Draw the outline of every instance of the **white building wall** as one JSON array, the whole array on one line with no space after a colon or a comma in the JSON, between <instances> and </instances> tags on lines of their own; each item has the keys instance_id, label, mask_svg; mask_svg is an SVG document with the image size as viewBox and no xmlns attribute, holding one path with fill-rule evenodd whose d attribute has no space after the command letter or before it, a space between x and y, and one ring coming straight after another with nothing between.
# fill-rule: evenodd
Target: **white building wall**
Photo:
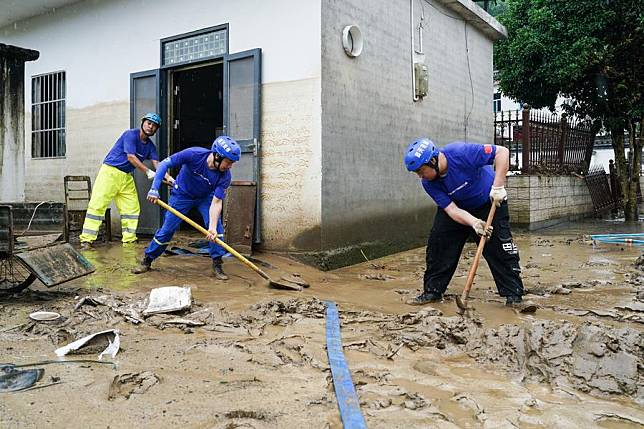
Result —
<instances>
[{"instance_id":1,"label":"white building wall","mask_svg":"<svg viewBox=\"0 0 644 429\"><path fill-rule=\"evenodd\" d=\"M88 0L58 9L53 13L25 20L0 29L0 37L4 42L41 51L40 60L26 65L25 103L27 108L26 139L26 199L31 200L63 200L63 175L72 174L95 176L104 157L119 135L129 127L129 73L160 67L160 39L171 36L225 23L229 23L229 53L260 47L262 51L262 133L263 229L270 232L266 242L267 247L280 246L289 241L296 228L320 225L320 175L321 169L320 130L320 0L243 0L214 2L205 0L144 0L134 1L120 0L102 1ZM67 156L63 159L31 159L30 111L31 99L31 76L65 69L67 76ZM281 228L284 222L299 226ZM282 162L284 153L288 155L289 162Z\"/></svg>"},{"instance_id":2,"label":"white building wall","mask_svg":"<svg viewBox=\"0 0 644 429\"><path fill-rule=\"evenodd\" d=\"M323 241L330 247L339 242L366 249L371 246L380 249L366 255L370 257L424 241L430 227L434 205L422 189L416 176L407 172L402 162L405 148L416 137L427 136L440 146L452 141L466 138L474 142L491 143L493 138L491 101L493 92L492 67L492 40L437 1L383 0L326 1L322 17L322 111L323 181L322 185ZM423 49L429 72L429 94L422 101L414 102L412 96L411 37L424 13ZM350 58L344 53L341 42L342 29L349 24L358 24L364 37L364 49L358 58ZM410 7L414 6L414 24L410 17Z\"/></svg>"}]
</instances>

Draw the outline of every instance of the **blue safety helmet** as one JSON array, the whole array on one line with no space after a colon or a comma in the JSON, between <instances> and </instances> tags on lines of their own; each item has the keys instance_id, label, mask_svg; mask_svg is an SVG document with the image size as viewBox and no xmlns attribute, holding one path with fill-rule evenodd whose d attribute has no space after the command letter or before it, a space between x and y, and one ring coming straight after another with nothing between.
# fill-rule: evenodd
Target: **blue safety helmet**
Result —
<instances>
[{"instance_id":1,"label":"blue safety helmet","mask_svg":"<svg viewBox=\"0 0 644 429\"><path fill-rule=\"evenodd\" d=\"M147 119L155 124L159 127L161 126L161 117L157 114L153 112L150 112L146 114L141 118L141 122L142 122Z\"/></svg>"},{"instance_id":2,"label":"blue safety helmet","mask_svg":"<svg viewBox=\"0 0 644 429\"><path fill-rule=\"evenodd\" d=\"M408 171L415 172L425 164L429 164L433 157L437 157L439 153L434 143L430 140L426 138L418 138L409 145L405 153L404 160L405 165ZM436 166L432 168L437 169L437 162L435 162Z\"/></svg>"},{"instance_id":3,"label":"blue safety helmet","mask_svg":"<svg viewBox=\"0 0 644 429\"><path fill-rule=\"evenodd\" d=\"M241 151L240 147L237 142L233 139L227 136L220 136L215 139L212 146L212 152L221 156L221 157L229 159L234 162L239 161L241 155Z\"/></svg>"}]
</instances>

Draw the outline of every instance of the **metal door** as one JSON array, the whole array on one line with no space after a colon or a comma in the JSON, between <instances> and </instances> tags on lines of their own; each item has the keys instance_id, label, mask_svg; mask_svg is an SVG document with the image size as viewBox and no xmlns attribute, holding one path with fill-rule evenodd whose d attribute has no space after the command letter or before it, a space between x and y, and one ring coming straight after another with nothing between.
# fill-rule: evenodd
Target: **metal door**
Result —
<instances>
[{"instance_id":1,"label":"metal door","mask_svg":"<svg viewBox=\"0 0 644 429\"><path fill-rule=\"evenodd\" d=\"M136 128L140 127L140 119L148 112L156 112L163 118L159 96L161 94L160 87L161 82L159 69L130 74L130 128ZM153 235L160 225L160 210L158 206L149 203L145 198L152 182L141 172L137 169L133 173L141 209L137 233ZM165 150L161 148L159 143L164 141L161 134L168 125L164 123L151 139L155 143L160 161L165 155ZM150 160L143 163L151 167Z\"/></svg>"},{"instance_id":2,"label":"metal door","mask_svg":"<svg viewBox=\"0 0 644 429\"><path fill-rule=\"evenodd\" d=\"M224 120L227 134L240 144L242 151L242 156L232 169L233 180L251 181L257 183L257 193L255 213L254 243L260 243L260 218L261 212L259 204L260 187L259 178L259 162L258 157L260 153L260 107L261 85L261 49L255 49L225 56L224 75L225 100L224 105Z\"/></svg>"}]
</instances>

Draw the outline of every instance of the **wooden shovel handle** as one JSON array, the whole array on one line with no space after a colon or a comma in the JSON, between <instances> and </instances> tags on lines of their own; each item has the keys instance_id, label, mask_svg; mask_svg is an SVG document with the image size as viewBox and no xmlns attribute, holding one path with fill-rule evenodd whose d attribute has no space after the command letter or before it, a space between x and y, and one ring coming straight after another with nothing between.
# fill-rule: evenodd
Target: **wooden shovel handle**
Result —
<instances>
[{"instance_id":1,"label":"wooden shovel handle","mask_svg":"<svg viewBox=\"0 0 644 429\"><path fill-rule=\"evenodd\" d=\"M214 239L215 243L221 246L247 266L256 272L265 279L271 281L270 277L258 267L219 238L215 236ZM206 236L210 234L210 232L194 221L170 206L160 199L156 199L156 204L167 210L192 226Z\"/></svg>"},{"instance_id":2,"label":"wooden shovel handle","mask_svg":"<svg viewBox=\"0 0 644 429\"><path fill-rule=\"evenodd\" d=\"M487 239L484 234L480 239L478 247L467 277L466 284L461 298L464 303L468 298L471 287L473 283L483 250ZM493 202L487 218L485 228L487 229L492 223L495 213L497 207Z\"/></svg>"}]
</instances>

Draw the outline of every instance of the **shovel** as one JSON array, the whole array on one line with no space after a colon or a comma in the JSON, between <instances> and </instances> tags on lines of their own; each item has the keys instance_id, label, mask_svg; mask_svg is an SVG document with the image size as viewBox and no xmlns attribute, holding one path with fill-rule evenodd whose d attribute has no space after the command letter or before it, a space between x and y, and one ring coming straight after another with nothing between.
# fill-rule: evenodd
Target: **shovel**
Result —
<instances>
[{"instance_id":1,"label":"shovel","mask_svg":"<svg viewBox=\"0 0 644 429\"><path fill-rule=\"evenodd\" d=\"M483 250L487 239L483 234L480 239L478 247L473 261L468 274L465 287L461 296L456 296L456 301L458 308L457 312L462 315L466 313L466 311L470 309L467 305L467 301L469 297L469 293L473 283ZM487 229L492 223L496 209L496 205L492 204L491 208L488 215L485 228Z\"/></svg>"},{"instance_id":2,"label":"shovel","mask_svg":"<svg viewBox=\"0 0 644 429\"><path fill-rule=\"evenodd\" d=\"M217 237L214 238L215 243L221 246L248 267L252 269L268 282L270 287L282 289L301 291L303 287L308 287L307 283L300 279L296 280L281 279L284 281L274 281L271 277L258 267L227 244ZM184 221L188 223L203 234L207 236L209 233L206 229L175 209L170 206L160 199L156 199L156 204L167 210Z\"/></svg>"}]
</instances>

